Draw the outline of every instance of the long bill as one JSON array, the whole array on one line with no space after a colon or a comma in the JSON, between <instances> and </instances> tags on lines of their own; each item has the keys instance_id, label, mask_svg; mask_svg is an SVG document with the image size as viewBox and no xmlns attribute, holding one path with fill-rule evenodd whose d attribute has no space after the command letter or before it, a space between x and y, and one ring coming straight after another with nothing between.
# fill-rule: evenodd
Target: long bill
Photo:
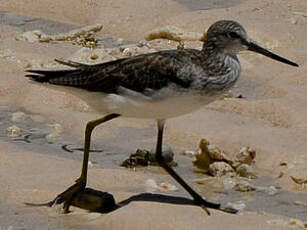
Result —
<instances>
[{"instance_id":1,"label":"long bill","mask_svg":"<svg viewBox=\"0 0 307 230\"><path fill-rule=\"evenodd\" d=\"M298 64L295 63L287 59L273 53L252 42L247 42L248 50L256 52L261 54L278 61L294 66L298 67Z\"/></svg>"}]
</instances>

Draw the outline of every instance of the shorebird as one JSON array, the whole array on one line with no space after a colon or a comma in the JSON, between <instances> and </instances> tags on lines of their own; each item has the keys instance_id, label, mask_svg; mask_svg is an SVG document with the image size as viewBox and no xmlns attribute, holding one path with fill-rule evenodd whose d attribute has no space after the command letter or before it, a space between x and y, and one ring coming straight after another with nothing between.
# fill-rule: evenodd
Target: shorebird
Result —
<instances>
[{"instance_id":1,"label":"shorebird","mask_svg":"<svg viewBox=\"0 0 307 230\"><path fill-rule=\"evenodd\" d=\"M30 74L25 75L38 82L59 85L61 89L67 88L80 97L96 110L107 115L96 120L89 121L86 126L84 145L84 155L81 176L77 179L76 183L60 194L54 199L53 203L58 204L64 202L64 212L68 212L71 202L76 195L84 190L86 186L91 135L93 129L97 126L120 116L156 119L158 132L156 147L156 158L160 166L164 168L193 198L195 204L200 206L208 212L207 208L221 209L220 204L207 201L186 183L169 165L164 162L162 154L162 147L163 131L166 119L193 112L205 105L216 100L234 85L240 75L241 67L237 55L241 51L248 50L256 52L281 62L294 66L299 66L295 63L275 54L261 47L249 39L245 30L238 22L227 20L216 21L208 30L202 49L167 50L120 59L100 64L90 65L74 62L57 61L63 64L74 68L73 69L55 70L27 70Z\"/></svg>"}]
</instances>

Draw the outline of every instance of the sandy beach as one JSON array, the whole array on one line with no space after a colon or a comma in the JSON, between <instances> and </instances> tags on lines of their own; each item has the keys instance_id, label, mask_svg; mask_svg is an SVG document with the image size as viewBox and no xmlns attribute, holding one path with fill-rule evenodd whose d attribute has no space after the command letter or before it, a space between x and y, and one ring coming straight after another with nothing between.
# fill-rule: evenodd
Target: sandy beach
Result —
<instances>
[{"instance_id":1,"label":"sandy beach","mask_svg":"<svg viewBox=\"0 0 307 230\"><path fill-rule=\"evenodd\" d=\"M145 0L115 1L75 0L62 1L56 0L36 1L32 0L6 1L0 0L0 164L0 230L43 229L160 229L263 229L307 229L307 172L307 63L307 2L302 0L262 1L251 0L211 1L202 4L197 1ZM246 51L239 56L242 66L241 77L232 92L233 96L214 102L200 110L177 118L167 120L164 141L175 151L176 170L199 192L210 200L245 204L236 216L212 209L210 217L197 206L155 201L136 200L108 214L92 213L71 206L71 213L65 215L60 212L61 207L28 207L23 202L44 202L49 201L70 186L79 175L81 167L83 138L86 122L101 116L84 101L75 95L29 81L24 75L26 69L62 68L54 62L55 58L84 60L90 51L72 41L53 41L43 42L27 40L24 35L27 31L39 30L44 36L64 33L87 26L100 24L104 27L96 35L101 53L90 56L93 62L111 60L125 54L125 47L129 47L133 55L135 45L143 42L150 31L168 25L196 34L203 34L213 22L223 19L230 19L240 22L253 40L274 52L298 63L298 69ZM112 193L117 202L148 192L146 181L151 178L158 183L165 182L175 185L179 190L169 192L154 191L158 194L189 198L184 190L160 168L153 166L128 169L119 165L138 148L152 149L156 139L156 121L127 118L119 118L95 129L92 148L98 151L91 153L88 180L88 187ZM264 187L274 187L277 193L271 194L262 191L242 192L223 188L224 178L215 178L198 172L193 165L191 158L181 153L186 150L196 150L201 138L205 138L232 157L244 146L249 146L256 151L254 169L258 179L249 180L251 184ZM177 47L178 42L160 39L148 42L150 48L137 48L138 52ZM183 41L186 48L201 48L201 41ZM8 133L8 127L18 126L23 133L16 134ZM195 179L207 178L204 183L195 183ZM296 183L291 177L299 179L302 183ZM73 151L65 151L65 146Z\"/></svg>"}]
</instances>

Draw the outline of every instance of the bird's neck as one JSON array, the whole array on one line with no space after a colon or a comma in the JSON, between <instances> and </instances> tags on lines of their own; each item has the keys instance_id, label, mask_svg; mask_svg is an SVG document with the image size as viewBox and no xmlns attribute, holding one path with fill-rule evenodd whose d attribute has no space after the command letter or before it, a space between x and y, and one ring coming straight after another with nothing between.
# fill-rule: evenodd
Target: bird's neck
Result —
<instances>
[{"instance_id":1,"label":"bird's neck","mask_svg":"<svg viewBox=\"0 0 307 230\"><path fill-rule=\"evenodd\" d=\"M216 91L216 93L229 89L237 80L241 71L241 67L238 59L236 55L231 54L215 47L207 45L204 45L202 52L203 60L202 62L203 68L206 72L206 74L211 80L210 86L207 86L212 88L212 91Z\"/></svg>"}]
</instances>

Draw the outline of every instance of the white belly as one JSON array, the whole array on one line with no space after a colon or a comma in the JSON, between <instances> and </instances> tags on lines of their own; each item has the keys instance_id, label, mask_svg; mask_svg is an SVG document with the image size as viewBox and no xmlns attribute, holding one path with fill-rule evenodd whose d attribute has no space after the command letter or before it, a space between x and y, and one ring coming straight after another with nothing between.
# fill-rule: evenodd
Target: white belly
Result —
<instances>
[{"instance_id":1,"label":"white belly","mask_svg":"<svg viewBox=\"0 0 307 230\"><path fill-rule=\"evenodd\" d=\"M117 113L127 117L141 118L160 119L165 119L175 117L196 111L205 105L217 99L217 97L202 96L197 94L181 93L175 93L173 92L168 95L161 98L149 97L139 97L134 95L130 95L104 94L96 94L91 101L96 103L88 103L97 111L103 113ZM99 106L99 102L101 103Z\"/></svg>"},{"instance_id":2,"label":"white belly","mask_svg":"<svg viewBox=\"0 0 307 230\"><path fill-rule=\"evenodd\" d=\"M116 113L128 117L140 118L157 119L165 119L179 116L190 113L199 109L205 105L217 100L218 96L210 96L206 95L202 96L200 94L187 90L187 92L181 92L171 88L166 88L153 93L149 96L145 96L139 93L125 89L122 90L120 95L116 94L107 94L99 92L91 92L81 89L70 87L65 87L56 85L46 84L47 87L69 93L74 95L85 101L91 108L98 112L103 114Z\"/></svg>"}]
</instances>

